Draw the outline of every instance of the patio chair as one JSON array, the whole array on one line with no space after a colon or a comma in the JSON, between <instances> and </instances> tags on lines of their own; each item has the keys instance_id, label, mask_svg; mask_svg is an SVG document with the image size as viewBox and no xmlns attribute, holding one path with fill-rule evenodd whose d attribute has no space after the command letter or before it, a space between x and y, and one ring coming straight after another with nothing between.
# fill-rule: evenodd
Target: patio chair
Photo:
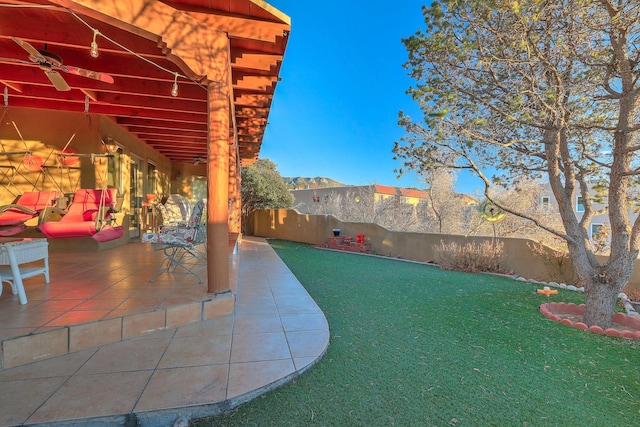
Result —
<instances>
[{"instance_id":1,"label":"patio chair","mask_svg":"<svg viewBox=\"0 0 640 427\"><path fill-rule=\"evenodd\" d=\"M58 222L44 222L38 228L47 238L60 238L91 237L95 240L102 242L120 238L125 234L122 226L114 226L112 214L118 211L122 200L117 194L117 189L80 189L75 192L71 203L67 211Z\"/></svg>"},{"instance_id":2,"label":"patio chair","mask_svg":"<svg viewBox=\"0 0 640 427\"><path fill-rule=\"evenodd\" d=\"M157 276L164 272L178 274L192 274L198 279L199 283L203 283L197 272L206 265L206 252L202 247L206 241L206 217L204 200L200 200L193 207L188 223L183 226L164 226L160 232L143 234L142 243L149 243L153 245L154 250L162 250L165 257L150 281L154 282Z\"/></svg>"},{"instance_id":3,"label":"patio chair","mask_svg":"<svg viewBox=\"0 0 640 427\"><path fill-rule=\"evenodd\" d=\"M43 222L43 215L46 208L53 207L56 203L58 196L57 191L46 191L44 192L25 192L13 203L8 205L0 206L0 236L8 236L16 234L22 231L26 228L25 222L37 217L39 218L38 223Z\"/></svg>"},{"instance_id":4,"label":"patio chair","mask_svg":"<svg viewBox=\"0 0 640 427\"><path fill-rule=\"evenodd\" d=\"M155 212L154 213L157 223L161 231L163 227L186 226L191 215L191 204L184 196L177 194L172 194L162 203L158 203L154 205Z\"/></svg>"}]
</instances>

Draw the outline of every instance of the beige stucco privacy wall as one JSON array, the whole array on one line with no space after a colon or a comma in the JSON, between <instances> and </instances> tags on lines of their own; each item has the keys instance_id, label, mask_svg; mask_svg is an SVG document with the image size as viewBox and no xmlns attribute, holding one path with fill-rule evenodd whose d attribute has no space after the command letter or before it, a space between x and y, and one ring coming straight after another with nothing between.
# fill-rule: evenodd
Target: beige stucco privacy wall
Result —
<instances>
[{"instance_id":1,"label":"beige stucco privacy wall","mask_svg":"<svg viewBox=\"0 0 640 427\"><path fill-rule=\"evenodd\" d=\"M333 235L332 230L336 228L341 230L341 236L353 236L364 233L366 243L371 243L373 254L424 262L434 260L433 246L438 244L443 240L462 244L475 241L479 243L483 241L491 240L491 237L469 237L454 235L389 231L375 224L341 222L332 216L301 214L294 210L261 210L253 213L246 225L246 234L269 238L274 238L316 245L326 242L328 237ZM516 238L499 238L504 244L504 268L526 278L544 281L561 280L558 276L557 269L546 263L543 257L534 255L529 246L532 241ZM640 289L640 269L637 265L628 288ZM564 282L571 284L576 282L576 277L565 277ZM570 263L563 268L571 276L572 269Z\"/></svg>"}]
</instances>

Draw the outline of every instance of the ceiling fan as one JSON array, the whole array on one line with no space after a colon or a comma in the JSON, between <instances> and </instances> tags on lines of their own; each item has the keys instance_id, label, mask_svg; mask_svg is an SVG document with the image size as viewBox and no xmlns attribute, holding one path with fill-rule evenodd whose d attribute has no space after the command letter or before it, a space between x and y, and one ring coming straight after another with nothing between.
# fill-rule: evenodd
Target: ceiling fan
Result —
<instances>
[{"instance_id":1,"label":"ceiling fan","mask_svg":"<svg viewBox=\"0 0 640 427\"><path fill-rule=\"evenodd\" d=\"M114 83L113 77L107 74L68 65L64 65L61 57L47 50L45 44L45 50L41 50L37 49L27 42L21 39L12 36L11 39L24 49L29 54L28 58L30 62L38 65L44 72L55 88L59 91L69 91L70 87L62 76L58 70L68 73L90 78L107 83ZM23 60L15 60L16 62L29 63Z\"/></svg>"}]
</instances>

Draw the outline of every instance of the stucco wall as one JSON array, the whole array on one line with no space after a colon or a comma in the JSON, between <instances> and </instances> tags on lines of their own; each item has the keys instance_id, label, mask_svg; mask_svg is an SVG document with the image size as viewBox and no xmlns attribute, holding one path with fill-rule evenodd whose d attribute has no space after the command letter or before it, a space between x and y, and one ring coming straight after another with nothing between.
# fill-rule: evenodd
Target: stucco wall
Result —
<instances>
[{"instance_id":1,"label":"stucco wall","mask_svg":"<svg viewBox=\"0 0 640 427\"><path fill-rule=\"evenodd\" d=\"M301 214L293 210L261 210L253 213L247 222L246 234L269 238L275 238L317 245L325 243L335 227L341 229L341 236L354 236L358 234L365 234L365 243L371 243L374 254L418 261L430 261L434 259L433 246L439 244L441 240L463 244L474 241L478 243L492 239L489 237L471 237L425 233L397 232L387 230L375 224L353 223L344 223L331 216ZM526 278L547 281L562 281L569 284L576 283L576 278L573 274L570 261L561 268L552 265L545 261L544 257L533 254L530 248L531 241L525 239L507 238L500 238L504 245L504 268ZM640 268L637 264L627 289L640 289ZM551 251L547 249L548 259L553 259ZM565 272L564 279L560 278L561 270ZM605 262L606 258L600 257L600 261Z\"/></svg>"},{"instance_id":2,"label":"stucco wall","mask_svg":"<svg viewBox=\"0 0 640 427\"><path fill-rule=\"evenodd\" d=\"M168 159L152 149L109 118L90 113L90 122L82 112L77 113L61 111L20 108L11 107L9 116L16 124L26 142L22 142L12 125L4 123L0 127L0 139L5 151L24 150L24 146L43 159L49 173L45 176L37 172L25 171L24 167L20 168L21 174L14 181L18 194L24 191L33 191L33 183L37 183L36 190L57 190L60 186L63 192L73 192L76 188L100 188L103 184L105 159L97 159L94 165L89 157L80 158L72 173L77 169L81 173L69 179L69 172L64 168L59 167L56 157L57 152L67 144L81 154L105 152L101 142L109 137L120 145L127 156L134 154L145 162L152 162L156 165L158 173L158 192L162 194L170 194L170 185L171 164ZM123 177L123 191L125 198L124 210L129 208L129 173ZM15 165L19 165L24 155L17 155L9 158L5 155L2 160L5 165L10 161ZM16 196L12 194L0 194L0 204L10 203ZM128 162L125 166L128 172Z\"/></svg>"}]
</instances>

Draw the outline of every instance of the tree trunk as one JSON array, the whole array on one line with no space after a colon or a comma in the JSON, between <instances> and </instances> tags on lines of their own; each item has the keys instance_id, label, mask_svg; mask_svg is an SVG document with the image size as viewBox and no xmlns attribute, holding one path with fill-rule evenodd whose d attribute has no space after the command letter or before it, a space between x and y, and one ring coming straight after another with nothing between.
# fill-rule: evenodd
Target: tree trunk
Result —
<instances>
[{"instance_id":1,"label":"tree trunk","mask_svg":"<svg viewBox=\"0 0 640 427\"><path fill-rule=\"evenodd\" d=\"M585 245L577 245L569 245L571 259L576 273L585 289L585 309L583 322L589 326L597 325L604 329L611 327L617 297L628 281L633 270L636 256L627 256L623 253L617 252L611 254L608 262L600 266L593 253L587 250Z\"/></svg>"},{"instance_id":2,"label":"tree trunk","mask_svg":"<svg viewBox=\"0 0 640 427\"><path fill-rule=\"evenodd\" d=\"M589 283L585 288L585 309L583 322L589 326L596 325L604 329L611 327L612 323L612 318L619 291L618 286L608 283Z\"/></svg>"}]
</instances>

